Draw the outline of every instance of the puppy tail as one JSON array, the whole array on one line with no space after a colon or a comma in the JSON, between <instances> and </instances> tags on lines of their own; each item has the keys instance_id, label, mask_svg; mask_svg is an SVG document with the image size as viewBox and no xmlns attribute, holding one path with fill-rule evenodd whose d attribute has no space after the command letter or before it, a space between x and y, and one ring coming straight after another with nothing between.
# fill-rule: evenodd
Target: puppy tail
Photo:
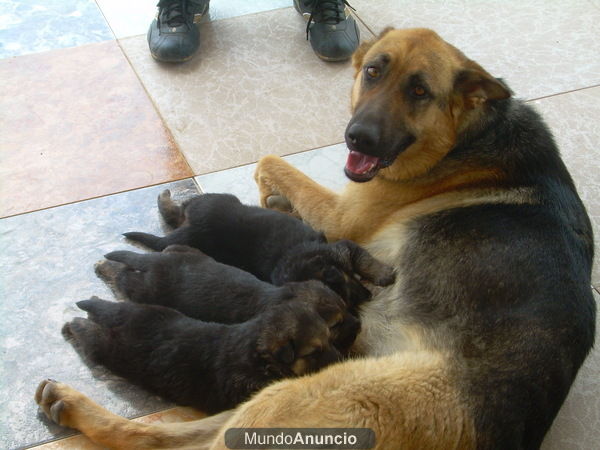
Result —
<instances>
[{"instance_id":1,"label":"puppy tail","mask_svg":"<svg viewBox=\"0 0 600 450\"><path fill-rule=\"evenodd\" d=\"M124 321L124 317L123 310L132 305L125 303L120 303L104 300L103 300L95 296L87 300L83 300L76 303L78 307L88 313L88 319L102 327L106 327L109 328L122 325Z\"/></svg>"},{"instance_id":2,"label":"puppy tail","mask_svg":"<svg viewBox=\"0 0 600 450\"><path fill-rule=\"evenodd\" d=\"M185 218L183 208L172 200L170 190L167 189L159 194L157 201L159 211L164 221L171 227L176 228L180 226L184 222Z\"/></svg>"},{"instance_id":3,"label":"puppy tail","mask_svg":"<svg viewBox=\"0 0 600 450\"><path fill-rule=\"evenodd\" d=\"M122 251L115 251L108 253L104 256L107 260L124 264L124 265L137 270L142 270L146 268L145 260L144 255L137 253L129 251Z\"/></svg>"},{"instance_id":4,"label":"puppy tail","mask_svg":"<svg viewBox=\"0 0 600 450\"><path fill-rule=\"evenodd\" d=\"M164 242L164 238L159 237L148 233L138 232L128 232L123 234L126 238L140 243L156 251L162 251L168 245Z\"/></svg>"}]
</instances>

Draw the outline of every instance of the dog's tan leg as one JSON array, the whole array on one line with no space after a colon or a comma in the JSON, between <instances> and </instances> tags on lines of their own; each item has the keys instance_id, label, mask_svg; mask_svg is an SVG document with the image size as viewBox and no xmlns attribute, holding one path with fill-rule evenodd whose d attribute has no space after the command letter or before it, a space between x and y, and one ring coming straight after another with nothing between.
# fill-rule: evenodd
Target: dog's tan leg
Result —
<instances>
[{"instance_id":1,"label":"dog's tan leg","mask_svg":"<svg viewBox=\"0 0 600 450\"><path fill-rule=\"evenodd\" d=\"M279 157L272 155L264 156L258 163L255 174L255 179L259 189L261 206L266 207L270 206L268 200L270 196L280 195L286 198L291 204L295 212L312 226L328 235L337 229L338 217L338 195L332 191L320 185Z\"/></svg>"},{"instance_id":2,"label":"dog's tan leg","mask_svg":"<svg viewBox=\"0 0 600 450\"><path fill-rule=\"evenodd\" d=\"M65 384L50 380L45 380L38 386L35 396L35 400L49 418L60 425L77 429L83 433L96 443L114 449L152 449L189 447L197 449L206 448L223 425L233 415L231 410L202 420L186 422L153 425L135 422L109 412L78 391Z\"/></svg>"},{"instance_id":3,"label":"dog's tan leg","mask_svg":"<svg viewBox=\"0 0 600 450\"><path fill-rule=\"evenodd\" d=\"M396 449L411 450L434 449L475 449L475 437L474 424L470 410L462 401L453 370L449 369L447 359L436 353L425 351L416 351L379 358L367 358L334 365L312 376L282 381L265 389L248 402L240 406L218 435L212 450L226 450L225 434L228 428L368 428L375 432L376 449Z\"/></svg>"}]
</instances>

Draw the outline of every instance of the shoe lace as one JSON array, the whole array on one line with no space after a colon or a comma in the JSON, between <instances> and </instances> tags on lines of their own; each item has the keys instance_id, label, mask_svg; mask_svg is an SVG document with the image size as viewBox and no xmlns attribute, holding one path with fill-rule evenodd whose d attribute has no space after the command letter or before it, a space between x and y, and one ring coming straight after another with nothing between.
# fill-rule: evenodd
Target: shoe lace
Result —
<instances>
[{"instance_id":1,"label":"shoe lace","mask_svg":"<svg viewBox=\"0 0 600 450\"><path fill-rule=\"evenodd\" d=\"M347 0L305 0L305 2L310 8L311 12L307 24L306 31L308 40L310 26L314 22L333 24L337 24L345 19L344 9L346 5L355 12L355 8L350 5Z\"/></svg>"},{"instance_id":2,"label":"shoe lace","mask_svg":"<svg viewBox=\"0 0 600 450\"><path fill-rule=\"evenodd\" d=\"M187 4L186 0L160 0L157 6L159 9L158 19L157 19L159 27L163 20L169 27L177 27L186 23L186 14Z\"/></svg>"}]
</instances>

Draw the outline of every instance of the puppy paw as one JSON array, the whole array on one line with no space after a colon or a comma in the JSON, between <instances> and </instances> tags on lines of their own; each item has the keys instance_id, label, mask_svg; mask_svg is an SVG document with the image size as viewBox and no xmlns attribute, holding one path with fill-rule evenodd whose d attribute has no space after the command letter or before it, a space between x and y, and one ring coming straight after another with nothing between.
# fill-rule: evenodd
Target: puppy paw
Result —
<instances>
[{"instance_id":1,"label":"puppy paw","mask_svg":"<svg viewBox=\"0 0 600 450\"><path fill-rule=\"evenodd\" d=\"M396 274L393 268L382 264L381 271L376 275L372 281L373 284L377 286L388 286L394 283L396 278Z\"/></svg>"},{"instance_id":2,"label":"puppy paw","mask_svg":"<svg viewBox=\"0 0 600 450\"><path fill-rule=\"evenodd\" d=\"M271 195L266 198L266 204L267 208L277 210L283 212L289 213L293 211L293 207L290 201L285 197L281 195Z\"/></svg>"},{"instance_id":3,"label":"puppy paw","mask_svg":"<svg viewBox=\"0 0 600 450\"><path fill-rule=\"evenodd\" d=\"M118 275L126 266L122 263L105 259L102 259L94 264L94 270L97 276L104 281L108 283L115 281Z\"/></svg>"},{"instance_id":4,"label":"puppy paw","mask_svg":"<svg viewBox=\"0 0 600 450\"><path fill-rule=\"evenodd\" d=\"M118 262L104 259L97 262L94 266L94 270L98 278L100 278L110 289L118 300L124 300L128 297L118 288L117 278L120 272L121 272L126 268L125 264Z\"/></svg>"},{"instance_id":5,"label":"puppy paw","mask_svg":"<svg viewBox=\"0 0 600 450\"><path fill-rule=\"evenodd\" d=\"M51 379L46 379L38 385L35 395L35 400L47 417L54 422L62 426L73 427L72 418L72 414L74 407L84 396L69 386Z\"/></svg>"}]
</instances>

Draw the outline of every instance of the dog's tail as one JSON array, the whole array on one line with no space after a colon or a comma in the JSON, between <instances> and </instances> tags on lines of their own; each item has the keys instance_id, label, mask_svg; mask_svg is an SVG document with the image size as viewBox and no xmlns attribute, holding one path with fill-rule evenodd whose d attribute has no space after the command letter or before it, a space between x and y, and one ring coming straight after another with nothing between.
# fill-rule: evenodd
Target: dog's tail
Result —
<instances>
[{"instance_id":1,"label":"dog's tail","mask_svg":"<svg viewBox=\"0 0 600 450\"><path fill-rule=\"evenodd\" d=\"M147 233L141 232L127 232L123 234L126 238L136 242L138 242L156 251L161 251L168 246L168 243L164 242L164 238Z\"/></svg>"},{"instance_id":2,"label":"dog's tail","mask_svg":"<svg viewBox=\"0 0 600 450\"><path fill-rule=\"evenodd\" d=\"M165 222L171 227L176 228L180 226L185 221L184 208L177 204L172 200L170 191L167 189L160 193L157 200L158 208L161 215Z\"/></svg>"}]
</instances>

